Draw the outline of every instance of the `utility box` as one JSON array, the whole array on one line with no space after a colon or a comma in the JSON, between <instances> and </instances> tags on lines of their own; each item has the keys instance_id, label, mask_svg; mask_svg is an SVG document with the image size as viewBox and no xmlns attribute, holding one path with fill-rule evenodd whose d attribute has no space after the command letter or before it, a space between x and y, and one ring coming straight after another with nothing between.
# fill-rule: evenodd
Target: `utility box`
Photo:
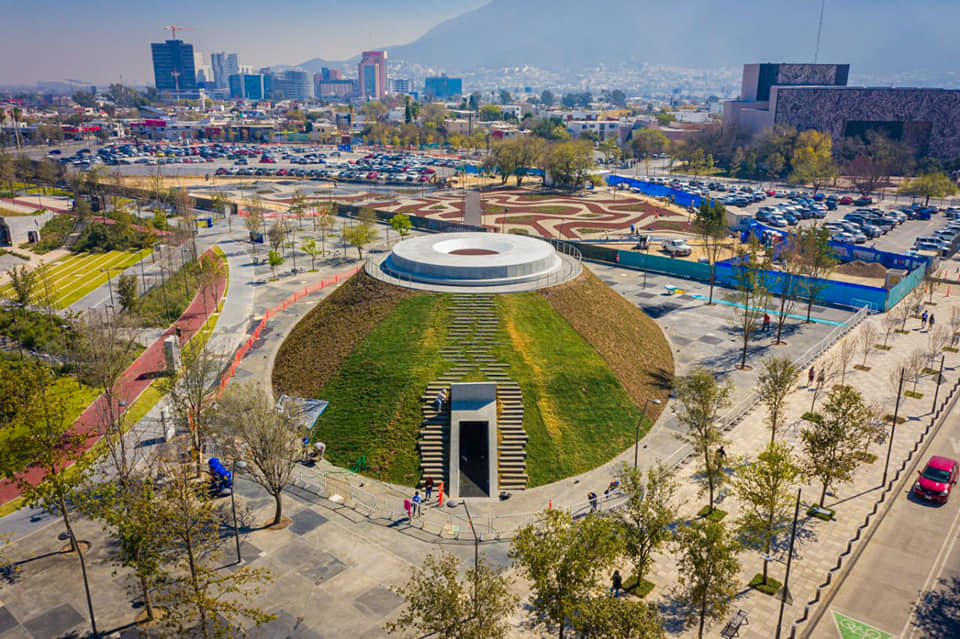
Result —
<instances>
[{"instance_id":1,"label":"utility box","mask_svg":"<svg viewBox=\"0 0 960 639\"><path fill-rule=\"evenodd\" d=\"M28 230L27 235L27 242L30 244L35 244L39 243L40 239L40 235L39 230Z\"/></svg>"},{"instance_id":2,"label":"utility box","mask_svg":"<svg viewBox=\"0 0 960 639\"><path fill-rule=\"evenodd\" d=\"M180 345L177 336L171 335L164 339L163 343L167 374L173 375L177 373L181 367Z\"/></svg>"}]
</instances>

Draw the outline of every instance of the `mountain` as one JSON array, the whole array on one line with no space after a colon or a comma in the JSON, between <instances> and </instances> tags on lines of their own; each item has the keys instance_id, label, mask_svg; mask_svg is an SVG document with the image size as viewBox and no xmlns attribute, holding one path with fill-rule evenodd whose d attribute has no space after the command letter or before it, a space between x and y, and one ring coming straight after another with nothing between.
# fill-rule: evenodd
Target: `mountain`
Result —
<instances>
[{"instance_id":1,"label":"mountain","mask_svg":"<svg viewBox=\"0 0 960 639\"><path fill-rule=\"evenodd\" d=\"M493 0L488 4L439 24L412 43L386 48L391 58L457 73L529 65L548 70L576 72L601 66L609 68L646 63L708 70L750 62L811 61L815 50L821 3L816 0L691 0L670 4L657 0L609 0L595 4L572 0ZM954 0L925 0L908 4L900 0L848 0L826 3L819 61L851 63L853 75L900 79L953 73L959 49L953 31L960 18L960 4Z\"/></svg>"}]
</instances>

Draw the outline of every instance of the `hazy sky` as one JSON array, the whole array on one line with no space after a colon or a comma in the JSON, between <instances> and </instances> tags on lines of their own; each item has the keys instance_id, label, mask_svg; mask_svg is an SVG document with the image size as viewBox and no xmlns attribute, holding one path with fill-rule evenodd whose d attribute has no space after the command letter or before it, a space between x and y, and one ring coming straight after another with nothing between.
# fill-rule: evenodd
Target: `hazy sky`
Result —
<instances>
[{"instance_id":1,"label":"hazy sky","mask_svg":"<svg viewBox=\"0 0 960 639\"><path fill-rule=\"evenodd\" d=\"M33 0L4 3L0 32L0 84L32 84L38 80L76 79L101 84L117 81L139 85L153 82L149 43L171 37L163 27L172 24L194 28L181 36L204 54L224 50L240 53L240 63L261 66L273 64L296 64L312 58L345 59L371 47L408 43L445 19L485 4L487 0L170 0L159 2L146 0Z\"/></svg>"}]
</instances>

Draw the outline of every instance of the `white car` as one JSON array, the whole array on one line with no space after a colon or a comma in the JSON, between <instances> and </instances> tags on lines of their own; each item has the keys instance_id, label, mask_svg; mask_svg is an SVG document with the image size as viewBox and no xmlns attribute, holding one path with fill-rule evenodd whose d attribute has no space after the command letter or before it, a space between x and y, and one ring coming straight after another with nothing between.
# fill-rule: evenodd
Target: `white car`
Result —
<instances>
[{"instance_id":1,"label":"white car","mask_svg":"<svg viewBox=\"0 0 960 639\"><path fill-rule=\"evenodd\" d=\"M683 256L689 256L692 252L691 247L687 244L685 240L679 239L669 239L663 241L663 250L667 253L674 257Z\"/></svg>"}]
</instances>

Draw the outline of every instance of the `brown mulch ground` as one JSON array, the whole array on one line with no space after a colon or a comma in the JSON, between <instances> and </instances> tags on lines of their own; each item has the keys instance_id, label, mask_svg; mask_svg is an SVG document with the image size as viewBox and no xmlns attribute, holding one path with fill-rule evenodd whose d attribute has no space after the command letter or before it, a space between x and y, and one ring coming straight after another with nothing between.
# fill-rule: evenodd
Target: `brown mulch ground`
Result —
<instances>
[{"instance_id":1,"label":"brown mulch ground","mask_svg":"<svg viewBox=\"0 0 960 639\"><path fill-rule=\"evenodd\" d=\"M316 397L354 349L393 309L400 300L412 295L415 291L389 285L373 278L361 271L303 317L278 350L272 373L272 381L275 394L286 394L296 397Z\"/></svg>"},{"instance_id":2,"label":"brown mulch ground","mask_svg":"<svg viewBox=\"0 0 960 639\"><path fill-rule=\"evenodd\" d=\"M887 269L882 264L876 263L868 263L858 260L836 266L833 271L836 273L858 277L877 278L886 278Z\"/></svg>"},{"instance_id":3,"label":"brown mulch ground","mask_svg":"<svg viewBox=\"0 0 960 639\"><path fill-rule=\"evenodd\" d=\"M541 294L554 309L561 314L582 337L595 348L611 368L633 401L642 407L647 399L658 398L665 401L669 395L674 369L672 353L662 331L652 319L585 268L582 274L572 282L542 290ZM650 405L650 418L655 420L662 407Z\"/></svg>"}]
</instances>

